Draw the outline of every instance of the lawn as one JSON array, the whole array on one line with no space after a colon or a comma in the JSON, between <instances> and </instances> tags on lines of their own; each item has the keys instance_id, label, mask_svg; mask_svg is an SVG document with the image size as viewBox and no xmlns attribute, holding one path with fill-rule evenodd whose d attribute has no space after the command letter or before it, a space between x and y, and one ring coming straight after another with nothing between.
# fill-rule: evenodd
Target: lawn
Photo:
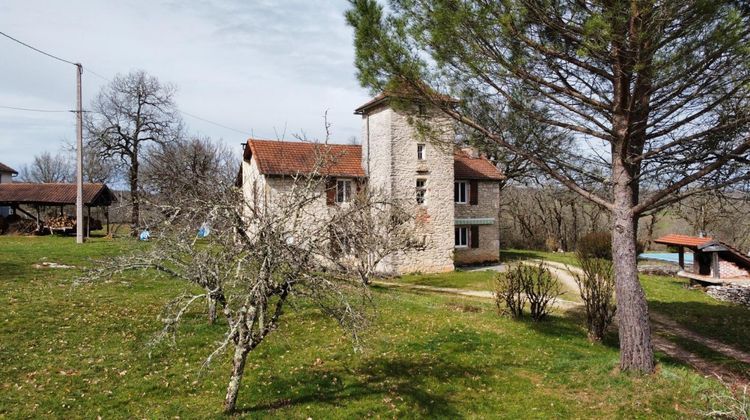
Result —
<instances>
[{"instance_id":1,"label":"lawn","mask_svg":"<svg viewBox=\"0 0 750 420\"><path fill-rule=\"evenodd\" d=\"M355 352L348 338L331 321L303 302L285 315L279 329L250 356L239 399L240 415L251 417L315 418L404 417L478 417L539 418L556 417L685 418L703 408L702 391L719 385L668 359L662 359L658 373L645 377L616 374L618 355L611 336L606 346L588 343L579 317L560 313L544 324L499 318L490 302L375 287L373 295L376 312L360 352ZM0 417L218 417L228 375L229 356L201 371L201 363L222 334L222 325L208 326L202 313L191 313L173 344L149 345L160 324L157 318L165 302L186 288L183 284L146 272L115 278L108 282L78 286L71 284L79 269L46 269L33 267L44 260L80 266L141 246L128 240L96 240L78 247L72 238L0 238L0 374Z\"/></svg>"},{"instance_id":2,"label":"lawn","mask_svg":"<svg viewBox=\"0 0 750 420\"><path fill-rule=\"evenodd\" d=\"M432 274L410 274L398 277L397 281L410 284L473 290L486 290L490 291L494 290L494 280L496 272L490 270L474 271L464 271L458 270L453 272Z\"/></svg>"}]
</instances>

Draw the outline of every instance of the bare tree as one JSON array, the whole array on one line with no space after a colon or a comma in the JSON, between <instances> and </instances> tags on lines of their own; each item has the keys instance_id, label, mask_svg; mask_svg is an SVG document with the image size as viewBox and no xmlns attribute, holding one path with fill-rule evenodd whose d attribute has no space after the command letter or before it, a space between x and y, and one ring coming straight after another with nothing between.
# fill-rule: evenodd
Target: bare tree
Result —
<instances>
[{"instance_id":1,"label":"bare tree","mask_svg":"<svg viewBox=\"0 0 750 420\"><path fill-rule=\"evenodd\" d=\"M689 225L693 234L704 234L728 242L746 252L750 251L750 195L738 190L717 190L695 195L673 206L674 214Z\"/></svg>"},{"instance_id":2,"label":"bare tree","mask_svg":"<svg viewBox=\"0 0 750 420\"><path fill-rule=\"evenodd\" d=\"M87 144L95 150L101 158L112 159L126 171L132 205L131 212L131 235L137 234L140 215L140 172L141 158L151 144L163 145L175 141L181 128L181 122L173 98L175 89L170 85L165 85L143 71L137 71L124 75L117 75L98 95L91 104L91 113L86 114Z\"/></svg>"},{"instance_id":3,"label":"bare tree","mask_svg":"<svg viewBox=\"0 0 750 420\"><path fill-rule=\"evenodd\" d=\"M33 162L29 165L25 165L20 168L19 179L25 182L42 183L57 183L72 182L75 174L75 168L72 162L62 153L53 154L47 151L45 151L40 154L35 156Z\"/></svg>"},{"instance_id":4,"label":"bare tree","mask_svg":"<svg viewBox=\"0 0 750 420\"><path fill-rule=\"evenodd\" d=\"M86 275L86 279L95 279L132 269L150 268L200 287L203 292L178 296L165 308L164 327L157 340L171 336L192 304L205 301L217 306L226 321L226 333L222 341L205 360L206 366L218 355L229 349L233 352L231 373L224 402L225 412L234 412L247 356L273 332L282 328L279 322L293 298L309 302L338 321L357 340L359 330L366 324L369 298L366 284L373 273L370 267L391 252L399 252L399 247L386 245L388 250L368 248L357 253L374 252L374 256L362 265L341 262L346 256L336 250L343 244L330 234L345 227L347 235L353 238L377 235L378 229L358 222L384 219L380 214L407 214L397 209L397 204L365 197L330 210L326 209L327 179L325 172L328 158L322 158L314 171L289 178L289 188L277 192L268 200L258 200L232 183L215 185L211 194L194 194L192 188L175 197L175 201L155 203L166 217L154 232L159 232L148 249L138 254L110 261ZM388 232L407 231L411 218L392 218ZM196 236L197 226L204 223L211 227L210 234L202 239ZM360 246L376 246L369 239ZM359 195L369 194L365 188ZM359 248L359 242L350 244Z\"/></svg>"},{"instance_id":5,"label":"bare tree","mask_svg":"<svg viewBox=\"0 0 750 420\"><path fill-rule=\"evenodd\" d=\"M210 138L192 137L187 139L182 139L152 147L145 156L142 176L144 187L151 195L157 195L161 201L180 200L175 195L186 194L193 197L202 197L212 194L217 187L234 183L239 169L238 158L227 146L220 142L213 142Z\"/></svg>"}]
</instances>

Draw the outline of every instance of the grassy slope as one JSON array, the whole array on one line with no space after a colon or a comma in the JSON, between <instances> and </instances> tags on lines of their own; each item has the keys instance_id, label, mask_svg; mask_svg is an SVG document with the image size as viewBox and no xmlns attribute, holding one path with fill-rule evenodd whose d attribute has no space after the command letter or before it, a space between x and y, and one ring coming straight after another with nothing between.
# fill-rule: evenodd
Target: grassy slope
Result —
<instances>
[{"instance_id":1,"label":"grassy slope","mask_svg":"<svg viewBox=\"0 0 750 420\"><path fill-rule=\"evenodd\" d=\"M378 289L374 293L378 314L366 335L364 352L355 354L349 341L332 322L305 305L286 315L279 329L250 356L239 402L245 416L318 417L406 416L457 417L471 414L482 417L685 417L703 406L695 394L700 387L717 385L665 360L658 374L646 378L614 374L618 356L613 346L590 345L578 319L558 317L542 325L499 318L488 303L447 297ZM200 364L210 349L205 345L221 337L221 326L209 327L198 313L188 318L174 345L147 346L159 324L157 317L164 303L184 289L184 285L146 273L117 279L108 283L70 287L75 270L39 270L30 266L45 257L54 262L85 264L91 256L113 255L136 245L125 241L113 243L101 241L75 247L71 238L0 238L0 382L0 417L60 416L89 418L99 413L106 417L202 417L218 415L228 373L228 357L201 373Z\"/></svg>"}]
</instances>

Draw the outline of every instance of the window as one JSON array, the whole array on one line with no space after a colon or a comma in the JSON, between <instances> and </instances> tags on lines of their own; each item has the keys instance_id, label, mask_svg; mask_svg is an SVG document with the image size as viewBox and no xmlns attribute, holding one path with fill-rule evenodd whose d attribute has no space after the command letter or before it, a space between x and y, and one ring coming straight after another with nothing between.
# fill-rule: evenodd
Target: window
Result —
<instances>
[{"instance_id":1,"label":"window","mask_svg":"<svg viewBox=\"0 0 750 420\"><path fill-rule=\"evenodd\" d=\"M426 179L417 179L416 182L416 202L419 204L424 204L427 189L426 186Z\"/></svg>"},{"instance_id":2,"label":"window","mask_svg":"<svg viewBox=\"0 0 750 420\"><path fill-rule=\"evenodd\" d=\"M463 248L468 247L469 237L469 231L468 227L455 227L455 248Z\"/></svg>"},{"instance_id":3,"label":"window","mask_svg":"<svg viewBox=\"0 0 750 420\"><path fill-rule=\"evenodd\" d=\"M464 181L455 181L454 184L454 199L455 203L460 204L466 204L467 200L467 183Z\"/></svg>"},{"instance_id":4,"label":"window","mask_svg":"<svg viewBox=\"0 0 750 420\"><path fill-rule=\"evenodd\" d=\"M351 198L351 190L352 192L351 180L337 180L336 185L336 202L339 203L349 202Z\"/></svg>"},{"instance_id":5,"label":"window","mask_svg":"<svg viewBox=\"0 0 750 420\"><path fill-rule=\"evenodd\" d=\"M419 143L421 144L417 144L417 159L420 160L425 160L426 158L426 146L427 145Z\"/></svg>"}]
</instances>

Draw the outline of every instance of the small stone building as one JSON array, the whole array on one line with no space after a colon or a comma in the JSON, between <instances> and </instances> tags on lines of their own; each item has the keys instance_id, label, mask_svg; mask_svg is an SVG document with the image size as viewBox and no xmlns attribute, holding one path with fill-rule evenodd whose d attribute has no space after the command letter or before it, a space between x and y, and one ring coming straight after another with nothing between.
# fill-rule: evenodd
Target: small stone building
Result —
<instances>
[{"instance_id":1,"label":"small stone building","mask_svg":"<svg viewBox=\"0 0 750 420\"><path fill-rule=\"evenodd\" d=\"M434 272L452 271L457 264L499 261L499 231L497 221L499 206L499 181L504 178L492 162L472 150L456 150L453 122L435 108L416 103L391 107L391 96L383 94L354 110L362 119L362 145L336 145L251 139L247 142L241 174L241 184L247 200L265 200L271 204L274 191L283 191L291 186L293 174L310 171L322 147L330 156L337 156L336 161L326 172L330 178L331 194L321 206L336 205L339 200L345 200L366 183L398 200L413 203L414 216L425 244L424 248L392 255L380 263L379 270L387 273Z\"/></svg>"},{"instance_id":2,"label":"small stone building","mask_svg":"<svg viewBox=\"0 0 750 420\"><path fill-rule=\"evenodd\" d=\"M12 168L0 162L0 184L5 184L12 183L14 176L18 175L18 172ZM11 214L11 208L8 206L0 205L0 217L4 217Z\"/></svg>"},{"instance_id":3,"label":"small stone building","mask_svg":"<svg viewBox=\"0 0 750 420\"><path fill-rule=\"evenodd\" d=\"M683 235L671 234L654 240L654 242L678 248L678 259L681 270L678 275L689 278L694 282L707 284L738 283L750 282L750 256L744 254L726 243L707 237L696 237ZM684 254L686 249L693 253L693 265L686 268Z\"/></svg>"}]
</instances>

